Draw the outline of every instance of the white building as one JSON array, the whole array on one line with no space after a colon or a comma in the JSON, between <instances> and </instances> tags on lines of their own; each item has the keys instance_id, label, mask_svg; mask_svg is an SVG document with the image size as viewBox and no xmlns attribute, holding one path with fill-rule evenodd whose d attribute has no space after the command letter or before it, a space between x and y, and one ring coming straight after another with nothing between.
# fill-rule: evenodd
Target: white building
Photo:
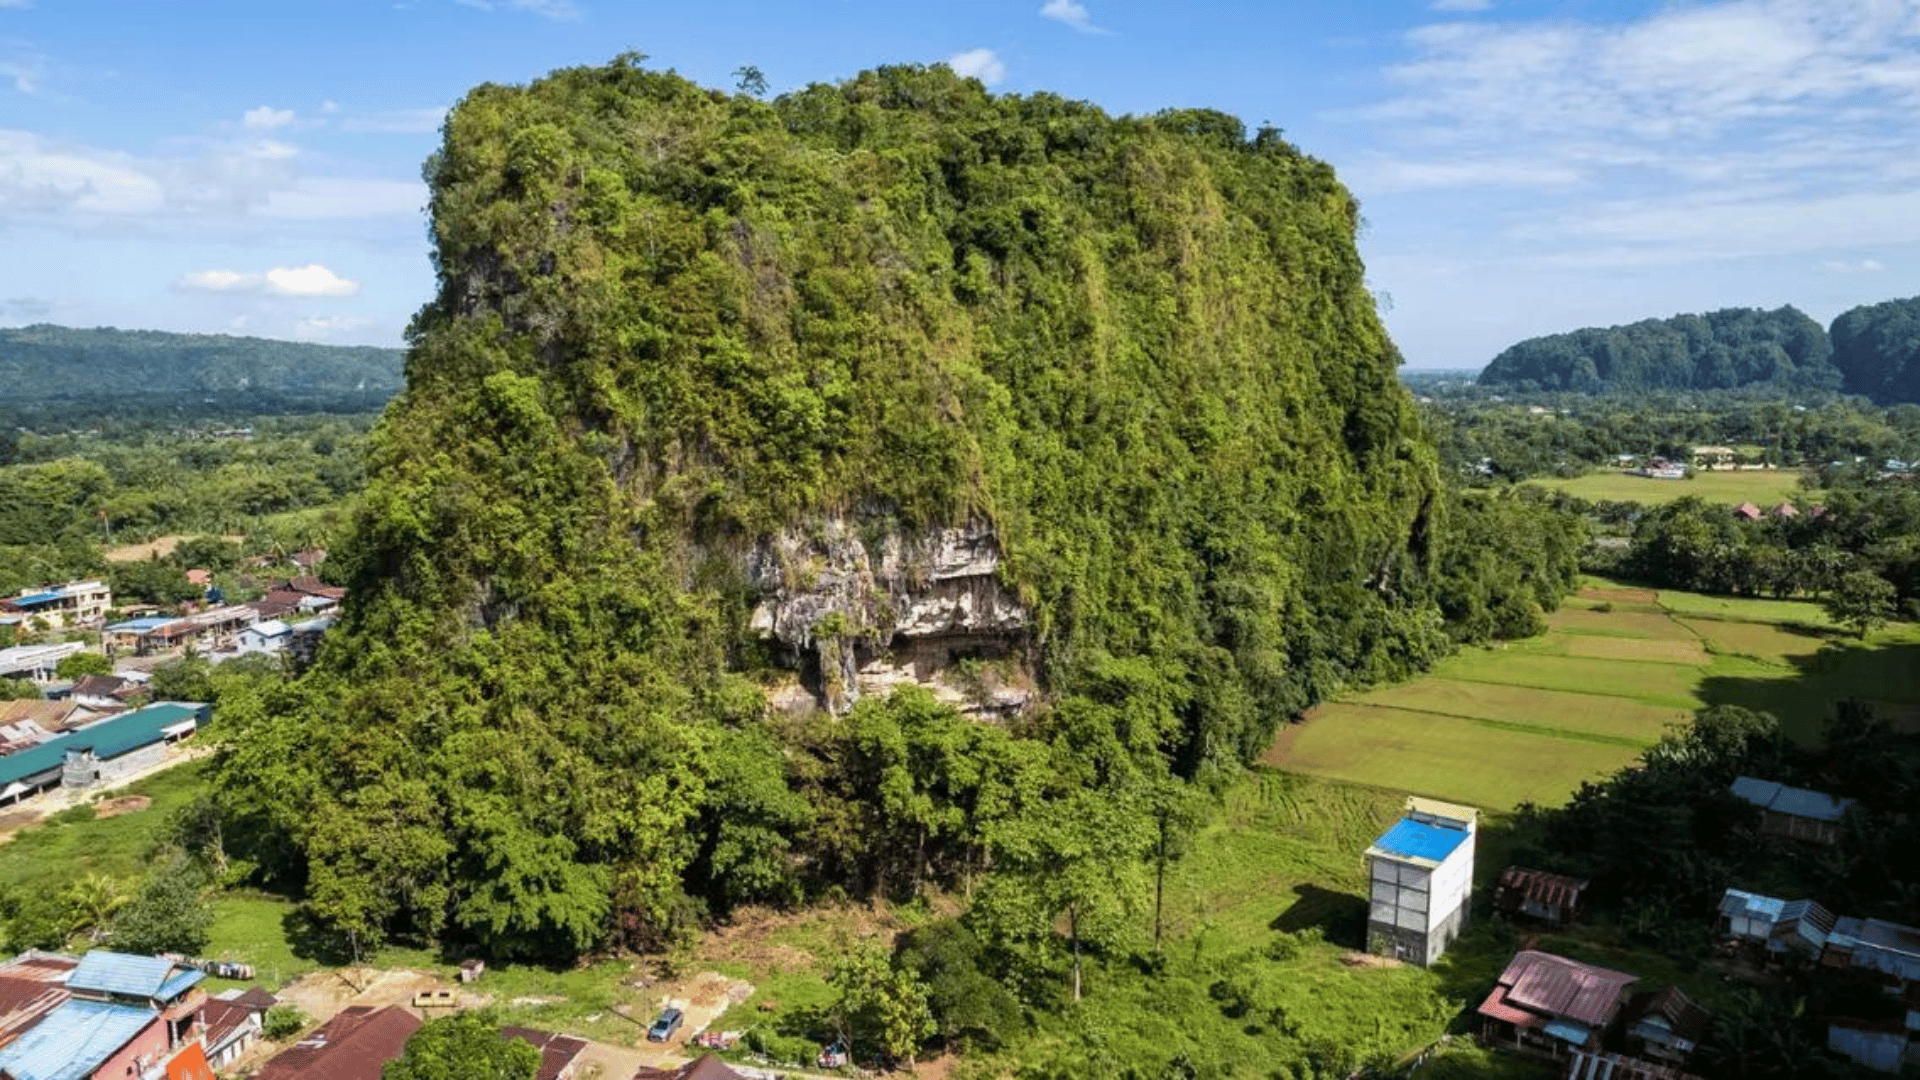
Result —
<instances>
[{"instance_id":1,"label":"white building","mask_svg":"<svg viewBox=\"0 0 1920 1080\"><path fill-rule=\"evenodd\" d=\"M24 591L15 597L0 599L0 606L31 619L38 619L53 627L63 627L98 624L112 605L111 591L103 581L86 580Z\"/></svg>"},{"instance_id":2,"label":"white building","mask_svg":"<svg viewBox=\"0 0 1920 1080\"><path fill-rule=\"evenodd\" d=\"M1405 816L1381 835L1367 851L1371 889L1367 941L1369 951L1426 966L1435 961L1466 926L1470 908L1478 811L1471 808L1410 796Z\"/></svg>"}]
</instances>

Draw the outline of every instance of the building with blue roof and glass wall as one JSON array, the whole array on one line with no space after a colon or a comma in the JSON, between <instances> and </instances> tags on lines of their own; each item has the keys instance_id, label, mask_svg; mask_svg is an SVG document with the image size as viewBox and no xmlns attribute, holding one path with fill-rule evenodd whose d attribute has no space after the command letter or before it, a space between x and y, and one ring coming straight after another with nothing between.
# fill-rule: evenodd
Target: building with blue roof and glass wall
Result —
<instances>
[{"instance_id":1,"label":"building with blue roof and glass wall","mask_svg":"<svg viewBox=\"0 0 1920 1080\"><path fill-rule=\"evenodd\" d=\"M1385 831L1367 851L1370 885L1367 950L1425 966L1432 964L1466 927L1470 908L1478 811L1472 808L1410 796L1404 816Z\"/></svg>"}]
</instances>

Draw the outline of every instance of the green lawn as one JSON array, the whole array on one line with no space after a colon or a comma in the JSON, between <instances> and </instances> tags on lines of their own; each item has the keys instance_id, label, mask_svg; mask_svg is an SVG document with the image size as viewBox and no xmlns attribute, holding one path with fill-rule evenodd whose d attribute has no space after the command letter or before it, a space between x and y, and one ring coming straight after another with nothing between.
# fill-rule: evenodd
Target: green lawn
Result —
<instances>
[{"instance_id":1,"label":"green lawn","mask_svg":"<svg viewBox=\"0 0 1920 1080\"><path fill-rule=\"evenodd\" d=\"M0 885L30 890L63 888L73 880L93 873L130 881L144 875L151 867L151 855L162 838L170 814L199 797L206 789L202 763L192 762L172 768L111 793L110 797L145 795L154 800L149 808L104 819L87 818L84 811L59 813L38 826L22 829L0 846Z\"/></svg>"},{"instance_id":2,"label":"green lawn","mask_svg":"<svg viewBox=\"0 0 1920 1080\"><path fill-rule=\"evenodd\" d=\"M1625 697L1651 705L1692 710L1701 707L1695 692L1699 682L1699 669L1673 664L1582 658L1527 651L1522 643L1510 648L1472 648L1443 661L1433 669L1436 676L1466 681L1494 683L1591 695ZM1548 649L1559 646L1550 636L1537 647Z\"/></svg>"},{"instance_id":3,"label":"green lawn","mask_svg":"<svg viewBox=\"0 0 1920 1080\"><path fill-rule=\"evenodd\" d=\"M1658 505L1693 495L1714 503L1736 504L1751 501L1767 509L1784 501L1805 503L1818 496L1799 484L1807 470L1781 469L1729 471L1723 470L1700 471L1690 480L1658 480L1611 470L1597 471L1573 479L1537 478L1525 482L1558 490L1591 501L1619 501Z\"/></svg>"}]
</instances>

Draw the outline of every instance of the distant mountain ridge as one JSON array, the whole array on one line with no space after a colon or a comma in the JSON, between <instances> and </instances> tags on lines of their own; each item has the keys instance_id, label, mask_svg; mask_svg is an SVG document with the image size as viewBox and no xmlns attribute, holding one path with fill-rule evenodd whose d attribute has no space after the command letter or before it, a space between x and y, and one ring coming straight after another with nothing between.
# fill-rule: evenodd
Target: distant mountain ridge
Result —
<instances>
[{"instance_id":1,"label":"distant mountain ridge","mask_svg":"<svg viewBox=\"0 0 1920 1080\"><path fill-rule=\"evenodd\" d=\"M251 337L107 328L84 329L40 324L0 331L0 402L186 397L335 398L382 402L404 384L404 350L363 346L334 346Z\"/></svg>"},{"instance_id":2,"label":"distant mountain ridge","mask_svg":"<svg viewBox=\"0 0 1920 1080\"><path fill-rule=\"evenodd\" d=\"M1672 389L1725 389L1762 384L1804 388L1837 389L1843 378L1831 362L1832 346L1822 325L1790 305L1771 311L1739 307L1603 328L1590 328L1524 340L1504 350L1481 372L1478 382L1490 386L1598 393Z\"/></svg>"}]
</instances>

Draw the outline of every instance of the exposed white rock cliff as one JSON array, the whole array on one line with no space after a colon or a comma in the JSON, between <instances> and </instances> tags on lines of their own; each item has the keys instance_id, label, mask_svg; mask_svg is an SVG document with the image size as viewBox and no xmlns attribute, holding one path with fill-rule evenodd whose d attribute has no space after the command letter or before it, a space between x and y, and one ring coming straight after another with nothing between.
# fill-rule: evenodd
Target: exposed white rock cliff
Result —
<instances>
[{"instance_id":1,"label":"exposed white rock cliff","mask_svg":"<svg viewBox=\"0 0 1920 1080\"><path fill-rule=\"evenodd\" d=\"M941 675L961 656L1008 656L1021 650L1032 618L1027 606L1000 580L1001 552L993 529L982 522L905 537L893 529L862 529L857 522L838 517L811 521L806 528L785 530L761 543L748 555L748 576L761 595L752 612L751 628L762 637L779 642L797 659L811 653L819 663L820 697L829 709L842 712L864 693L879 692L901 682L917 682L972 712L1003 715L1025 706L1028 691L993 680L970 680L965 688Z\"/></svg>"}]
</instances>

